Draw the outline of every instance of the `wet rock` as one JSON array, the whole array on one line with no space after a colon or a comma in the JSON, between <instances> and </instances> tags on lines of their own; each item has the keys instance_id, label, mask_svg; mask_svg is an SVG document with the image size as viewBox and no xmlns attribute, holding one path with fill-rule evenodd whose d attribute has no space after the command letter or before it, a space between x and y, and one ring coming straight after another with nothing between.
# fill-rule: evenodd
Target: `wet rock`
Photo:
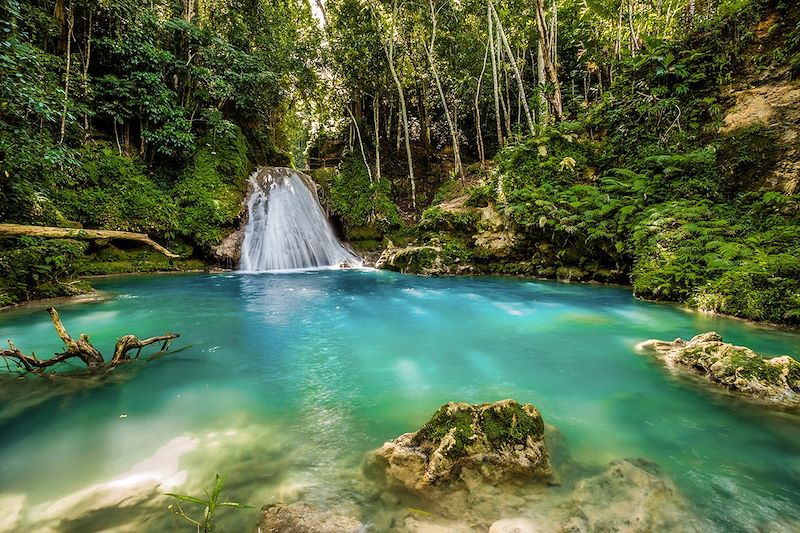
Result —
<instances>
[{"instance_id":1,"label":"wet rock","mask_svg":"<svg viewBox=\"0 0 800 533\"><path fill-rule=\"evenodd\" d=\"M638 349L652 352L668 366L698 375L709 381L746 396L766 400L774 404L800 408L800 363L788 356L765 359L748 348L723 342L722 338L715 332L708 332L696 336L687 342L679 338L672 342L655 340L649 340L637 345Z\"/></svg>"},{"instance_id":2,"label":"wet rock","mask_svg":"<svg viewBox=\"0 0 800 533\"><path fill-rule=\"evenodd\" d=\"M256 530L259 533L351 533L366 531L365 526L351 516L331 511L321 511L305 503L298 502L289 505L279 504L262 508L261 520Z\"/></svg>"},{"instance_id":3,"label":"wet rock","mask_svg":"<svg viewBox=\"0 0 800 533\"><path fill-rule=\"evenodd\" d=\"M561 507L564 514L560 529L564 532L579 533L600 531L627 532L676 531L689 532L702 530L687 509L687 505L671 481L661 475L656 464L643 461L616 460L602 474L580 481L572 494Z\"/></svg>"},{"instance_id":4,"label":"wet rock","mask_svg":"<svg viewBox=\"0 0 800 533\"><path fill-rule=\"evenodd\" d=\"M442 491L465 488L470 490L514 479L523 479L527 481L548 481L553 474L544 441L544 423L537 409L529 404L522 405L512 399L499 402L475 405L453 402L443 405L419 431L402 435L373 453L371 463L388 482L426 498Z\"/></svg>"},{"instance_id":5,"label":"wet rock","mask_svg":"<svg viewBox=\"0 0 800 533\"><path fill-rule=\"evenodd\" d=\"M244 228L232 232L223 239L220 244L212 248L212 254L221 266L228 268L233 268L239 263L241 252L241 248L245 234Z\"/></svg>"}]
</instances>

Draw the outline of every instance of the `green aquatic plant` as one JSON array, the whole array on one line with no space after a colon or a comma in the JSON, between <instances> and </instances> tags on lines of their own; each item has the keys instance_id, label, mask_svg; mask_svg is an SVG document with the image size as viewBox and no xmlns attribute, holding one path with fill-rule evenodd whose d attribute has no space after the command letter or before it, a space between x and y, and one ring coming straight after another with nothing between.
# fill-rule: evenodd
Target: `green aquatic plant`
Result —
<instances>
[{"instance_id":1,"label":"green aquatic plant","mask_svg":"<svg viewBox=\"0 0 800 533\"><path fill-rule=\"evenodd\" d=\"M206 533L213 530L215 525L215 514L218 508L233 508L242 509L253 508L253 506L236 502L217 502L222 491L224 484L224 478L216 473L214 486L211 493L204 489L206 499L199 498L187 495L172 493L165 494L174 498L179 502L174 504L169 505L168 509L176 515L196 526L198 532L202 531ZM187 515L181 506L181 502L187 502L196 504L204 507L202 518L196 519Z\"/></svg>"}]
</instances>

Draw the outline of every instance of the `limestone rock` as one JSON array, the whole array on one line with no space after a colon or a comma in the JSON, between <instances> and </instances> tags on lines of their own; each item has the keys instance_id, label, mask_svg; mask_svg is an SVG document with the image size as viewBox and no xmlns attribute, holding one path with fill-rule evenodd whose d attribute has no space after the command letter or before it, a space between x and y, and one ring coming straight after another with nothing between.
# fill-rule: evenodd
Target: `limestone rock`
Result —
<instances>
[{"instance_id":1,"label":"limestone rock","mask_svg":"<svg viewBox=\"0 0 800 533\"><path fill-rule=\"evenodd\" d=\"M367 530L358 520L350 516L330 511L320 511L305 503L299 502L288 505L279 504L262 508L261 520L256 530L259 533L354 533Z\"/></svg>"},{"instance_id":2,"label":"limestone rock","mask_svg":"<svg viewBox=\"0 0 800 533\"><path fill-rule=\"evenodd\" d=\"M687 505L671 481L661 476L655 464L642 461L616 460L603 473L580 481L572 494L562 506L564 517L560 528L562 532L579 533L601 531L613 531L618 533L660 531L677 531L688 532L701 530L687 510Z\"/></svg>"},{"instance_id":3,"label":"limestone rock","mask_svg":"<svg viewBox=\"0 0 800 533\"><path fill-rule=\"evenodd\" d=\"M788 356L765 359L748 348L723 342L722 338L715 332L708 332L696 336L687 342L679 338L672 342L655 340L649 340L639 344L637 348L655 353L657 357L671 367L696 374L709 381L725 387L732 391L751 397L766 400L774 404L800 408L800 363Z\"/></svg>"},{"instance_id":4,"label":"limestone rock","mask_svg":"<svg viewBox=\"0 0 800 533\"><path fill-rule=\"evenodd\" d=\"M228 234L221 242L220 244L212 248L212 254L217 261L222 265L228 268L234 268L238 263L240 259L241 249L245 234L244 227Z\"/></svg>"},{"instance_id":5,"label":"limestone rock","mask_svg":"<svg viewBox=\"0 0 800 533\"><path fill-rule=\"evenodd\" d=\"M441 274L442 264L440 253L442 248L431 246L408 246L403 248L389 247L384 251L376 262L375 267L379 269L386 269L406 273L433 275Z\"/></svg>"},{"instance_id":6,"label":"limestone rock","mask_svg":"<svg viewBox=\"0 0 800 533\"><path fill-rule=\"evenodd\" d=\"M529 404L521 405L512 399L499 402L475 405L451 402L440 407L428 422L415 433L407 433L384 445L372 455L372 463L391 484L398 485L425 498L441 490L460 488L471 489L515 479L546 481L552 477L549 455L544 445L544 423L537 409Z\"/></svg>"}]
</instances>

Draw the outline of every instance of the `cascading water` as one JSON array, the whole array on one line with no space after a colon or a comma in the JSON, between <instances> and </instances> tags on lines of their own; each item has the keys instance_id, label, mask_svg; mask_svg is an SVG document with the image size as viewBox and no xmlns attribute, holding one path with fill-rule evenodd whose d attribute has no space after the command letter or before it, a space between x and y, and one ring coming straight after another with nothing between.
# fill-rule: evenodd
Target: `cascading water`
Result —
<instances>
[{"instance_id":1,"label":"cascading water","mask_svg":"<svg viewBox=\"0 0 800 533\"><path fill-rule=\"evenodd\" d=\"M258 171L250 177L251 193L247 203L249 217L241 250L240 271L264 271L289 270L331 266L361 267L361 260L345 248L337 239L321 207L309 177L289 168L270 168Z\"/></svg>"}]
</instances>

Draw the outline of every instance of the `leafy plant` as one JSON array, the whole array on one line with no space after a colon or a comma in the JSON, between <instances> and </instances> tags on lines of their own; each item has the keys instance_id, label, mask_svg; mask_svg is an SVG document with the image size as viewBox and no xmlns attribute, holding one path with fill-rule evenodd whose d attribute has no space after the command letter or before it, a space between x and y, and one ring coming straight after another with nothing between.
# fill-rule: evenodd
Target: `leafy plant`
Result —
<instances>
[{"instance_id":1,"label":"leafy plant","mask_svg":"<svg viewBox=\"0 0 800 533\"><path fill-rule=\"evenodd\" d=\"M175 514L196 526L198 532L206 533L213 530L215 526L215 514L218 508L232 508L241 509L254 508L252 506L236 502L219 502L218 499L223 489L224 481L223 477L216 473L214 486L210 494L205 490L206 499L199 498L187 495L171 493L165 494L174 498L179 502L174 504L169 505L168 509ZM185 513L180 502L192 503L203 507L203 512L202 517L196 519L189 516Z\"/></svg>"}]
</instances>

